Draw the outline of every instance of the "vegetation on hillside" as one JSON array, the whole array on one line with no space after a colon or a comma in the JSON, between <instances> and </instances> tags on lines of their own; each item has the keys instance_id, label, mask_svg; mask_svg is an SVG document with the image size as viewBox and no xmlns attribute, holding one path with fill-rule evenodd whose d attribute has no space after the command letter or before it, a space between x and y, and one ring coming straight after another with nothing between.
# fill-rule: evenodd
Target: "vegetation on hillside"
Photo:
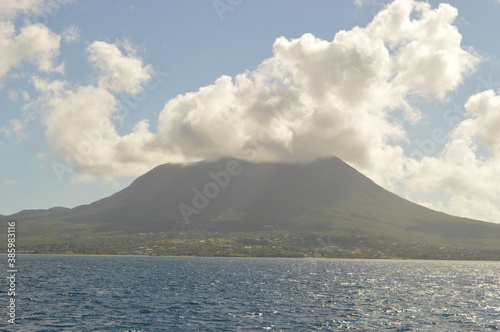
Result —
<instances>
[{"instance_id":1,"label":"vegetation on hillside","mask_svg":"<svg viewBox=\"0 0 500 332\"><path fill-rule=\"evenodd\" d=\"M338 158L330 158L303 165L263 163L259 164L225 158L215 162L202 162L187 166L167 164L159 166L135 180L130 186L108 197L90 204L72 209L57 208L34 211L24 211L8 217L0 217L1 220L17 219L17 245L21 251L35 253L68 254L116 254L224 256L386 258L443 259L500 259L500 225L452 216L431 210L408 201L382 188ZM6 226L0 229L0 245L6 245Z\"/></svg>"},{"instance_id":2,"label":"vegetation on hillside","mask_svg":"<svg viewBox=\"0 0 500 332\"><path fill-rule=\"evenodd\" d=\"M42 227L38 227L31 222L18 223L17 250L21 253L48 254L83 254L197 256L260 257L317 257L340 258L376 258L435 259L488 260L500 260L499 241L480 242L476 241L455 239L451 241L416 233L411 234L411 241L407 235L403 237L396 235L389 237L384 233L357 234L348 232L299 230L288 231L280 230L267 230L247 232L203 231L198 230L142 233L104 232L97 233L93 231L94 225L90 224L46 223ZM6 237L2 236L0 245L6 247Z\"/></svg>"}]
</instances>

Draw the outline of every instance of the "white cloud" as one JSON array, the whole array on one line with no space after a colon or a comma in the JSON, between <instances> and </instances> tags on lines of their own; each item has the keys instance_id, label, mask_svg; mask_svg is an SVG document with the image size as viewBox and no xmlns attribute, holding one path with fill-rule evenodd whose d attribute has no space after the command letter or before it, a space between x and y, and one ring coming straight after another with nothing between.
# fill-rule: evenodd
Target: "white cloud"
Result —
<instances>
[{"instance_id":1,"label":"white cloud","mask_svg":"<svg viewBox=\"0 0 500 332\"><path fill-rule=\"evenodd\" d=\"M463 49L460 44L462 37L457 28L453 23L459 13L455 8L447 4L440 4L438 8L433 10L429 3L402 0L395 1L377 15L367 28L376 36L378 36L389 45L389 50L394 52L393 61L395 76L394 83L413 89L427 97L437 96L439 98L444 98L446 93L455 89L463 82L463 77L472 71L479 59L469 50ZM418 15L421 19L409 19L414 14Z\"/></svg>"},{"instance_id":2,"label":"white cloud","mask_svg":"<svg viewBox=\"0 0 500 332\"><path fill-rule=\"evenodd\" d=\"M41 12L42 8L41 8L45 0L14 0L16 1L8 0L0 0L0 19L13 19L19 16L19 15L23 15L35 13L35 14Z\"/></svg>"},{"instance_id":3,"label":"white cloud","mask_svg":"<svg viewBox=\"0 0 500 332\"><path fill-rule=\"evenodd\" d=\"M16 35L15 26L10 22L5 21L0 23L0 47L2 51L0 54L0 80L4 77L11 68L19 66L25 61L36 65L38 69L43 72L64 72L64 65L56 65L55 62L58 55L59 55L60 37L41 24L34 24L23 27Z\"/></svg>"},{"instance_id":4,"label":"white cloud","mask_svg":"<svg viewBox=\"0 0 500 332\"><path fill-rule=\"evenodd\" d=\"M497 223L500 223L500 208L489 198L481 196L471 196L455 195L449 201L447 210L455 215L463 217L482 220L486 220Z\"/></svg>"},{"instance_id":5,"label":"white cloud","mask_svg":"<svg viewBox=\"0 0 500 332\"><path fill-rule=\"evenodd\" d=\"M412 171L408 173L409 184L415 189L422 190L444 190L450 193L466 195L479 195L484 194L492 196L500 195L500 139L497 128L500 124L500 97L491 90L487 90L470 97L465 107L469 117L458 124L456 128L450 133L450 137L443 150L437 157L426 157L419 161L414 161ZM480 155L478 151L482 145L489 150L490 155Z\"/></svg>"},{"instance_id":6,"label":"white cloud","mask_svg":"<svg viewBox=\"0 0 500 332\"><path fill-rule=\"evenodd\" d=\"M33 84L41 96L26 107L41 110L44 115L45 134L51 147L58 153L70 161L71 167L80 172L73 180L87 182L95 176L107 177L120 175L141 174L159 164L172 160L179 160L149 146L155 135L149 132L147 120L139 122L130 134L123 136L118 135L113 122L120 104L113 92L137 93L143 89L142 85L151 78L151 66L143 66L141 59L135 56L123 56L116 45L96 41L90 46L89 59L98 63L101 74L96 85L71 87L69 83L62 81L49 81L34 77Z\"/></svg>"},{"instance_id":7,"label":"white cloud","mask_svg":"<svg viewBox=\"0 0 500 332\"><path fill-rule=\"evenodd\" d=\"M30 97L29 93L28 92L24 90L20 91L15 91L13 90L9 92L8 97L11 101L15 102L19 101L19 98L22 98L23 101L29 101Z\"/></svg>"},{"instance_id":8,"label":"white cloud","mask_svg":"<svg viewBox=\"0 0 500 332\"><path fill-rule=\"evenodd\" d=\"M51 146L61 155L69 158L77 171L88 174L79 174L82 179L89 179L88 175L94 175L106 177L121 175L140 174L145 172L157 165L170 160L169 156L160 151L156 151L149 146L153 136L148 130L147 121L139 122L130 134L123 136L119 136L111 120L118 107L118 102L115 96L101 87L87 86L89 87L78 87L75 91L65 90L53 91L47 99L44 106L48 111L45 122L47 128L45 133Z\"/></svg>"},{"instance_id":9,"label":"white cloud","mask_svg":"<svg viewBox=\"0 0 500 332\"><path fill-rule=\"evenodd\" d=\"M145 160L140 151L147 155L155 151L175 160L213 159L227 155L256 160L304 162L327 156L336 155L381 181L394 173L403 157L403 148L391 143L407 139L402 124L392 121L392 113L399 109L404 110L409 118L418 119L418 112L407 102L407 96L416 94L441 98L460 83L465 75L473 68L477 58L460 47L460 35L452 23L456 13L452 7L442 6L434 10L427 4L401 0L388 6L365 28L356 27L349 31L340 31L332 41L325 41L308 34L293 40L278 37L273 46L274 56L262 62L256 71L239 74L234 79L224 76L196 92L181 95L167 102L159 117L157 135L150 131L145 120L129 135L119 138L115 132L80 164L101 164L110 176L120 168L120 161ZM98 87L80 88L72 92L66 92L46 104L50 111L47 133L52 143L59 149L68 146L74 149L79 143L73 135L98 128L97 119L106 121L112 129L111 117L116 107L116 101L110 92L137 94L151 77L151 67L144 65L131 46L124 43L125 55L116 44L97 41L88 46L89 59L101 72ZM415 52L414 46L420 46L428 52ZM424 66L416 72L415 62ZM419 12L418 18L413 18L412 11ZM447 79L436 79L436 73L443 76ZM449 33L449 38L444 40L443 35ZM115 164L105 165L106 160ZM429 55L436 50L437 56ZM149 158L148 163L158 158ZM110 159L104 155L116 156Z\"/></svg>"},{"instance_id":10,"label":"white cloud","mask_svg":"<svg viewBox=\"0 0 500 332\"><path fill-rule=\"evenodd\" d=\"M8 125L7 125L0 127L0 132L2 132L8 136L14 136L19 140L23 139L27 137L27 134L25 133L25 129L27 122L26 120L22 119L10 119Z\"/></svg>"},{"instance_id":11,"label":"white cloud","mask_svg":"<svg viewBox=\"0 0 500 332\"><path fill-rule=\"evenodd\" d=\"M453 215L461 217L492 222L500 224L500 208L491 198L480 195L469 196L467 195L453 195L445 202L439 201L436 203L424 202L418 201L417 203L428 208L444 212Z\"/></svg>"},{"instance_id":12,"label":"white cloud","mask_svg":"<svg viewBox=\"0 0 500 332\"><path fill-rule=\"evenodd\" d=\"M500 128L500 96L496 95L494 91L488 90L481 93L476 94L469 99L465 106L466 110L470 117L470 118L461 123L454 133L454 137L468 137L470 138L479 137L483 143L493 155L500 157L500 137L498 129Z\"/></svg>"},{"instance_id":13,"label":"white cloud","mask_svg":"<svg viewBox=\"0 0 500 332\"><path fill-rule=\"evenodd\" d=\"M13 20L21 16L25 21L38 22L45 22L55 16L62 7L68 3L74 2L76 0L0 0L0 20Z\"/></svg>"},{"instance_id":14,"label":"white cloud","mask_svg":"<svg viewBox=\"0 0 500 332\"><path fill-rule=\"evenodd\" d=\"M29 92L28 92L24 90L20 91L19 93L21 96L24 102L25 101L29 101L30 99L30 97Z\"/></svg>"},{"instance_id":15,"label":"white cloud","mask_svg":"<svg viewBox=\"0 0 500 332\"><path fill-rule=\"evenodd\" d=\"M152 67L151 65L144 66L141 59L131 52L131 46L126 43L128 51L128 55L123 55L117 45L108 43L101 41L95 41L88 47L89 57L90 61L96 65L102 72L100 83L103 87L108 87L117 93L124 92L132 94L136 94L142 91L142 85L151 79Z\"/></svg>"},{"instance_id":16,"label":"white cloud","mask_svg":"<svg viewBox=\"0 0 500 332\"><path fill-rule=\"evenodd\" d=\"M419 160L411 160L410 170L403 178L406 184L414 191L426 192L439 191L447 193L451 196L449 202L440 206L439 209L452 214L491 221L500 223L500 172L500 137L497 129L500 123L500 97L491 90L487 90L471 96L465 106L468 117L459 123L449 135L449 139L441 153L434 157L427 156Z\"/></svg>"},{"instance_id":17,"label":"white cloud","mask_svg":"<svg viewBox=\"0 0 500 332\"><path fill-rule=\"evenodd\" d=\"M42 96L37 102L45 112L46 135L50 144L58 153L71 159L76 169L81 172L79 181L90 181L96 176L138 175L163 162L183 162L229 156L256 161L278 161L303 162L334 155L340 157L381 184L388 186L399 181L416 191L444 191L452 197L448 202L435 205L439 209L456 214L495 219L499 208L495 203L499 199L500 140L494 132L500 122L498 111L499 99L492 91L472 96L466 106L469 118L457 125L441 153L419 159L405 154L400 144L408 140L404 125L420 121L420 112L410 101L442 100L459 86L480 60L472 50L462 48L460 33L453 23L457 15L456 8L443 4L434 10L428 3L409 0L396 0L380 12L367 27L338 32L332 41L321 40L310 34L290 40L280 36L273 45L273 56L260 64L256 70L242 73L235 77L221 76L210 85L167 101L159 117L156 132L150 129L148 120L139 121L130 134L120 136L113 123L119 104L115 93L138 94L152 77L151 65L145 65L133 47L125 42L120 45L97 41L88 46L88 57L101 73L95 85L71 87L60 81L49 82L37 79L33 81ZM478 155L478 148L482 143L493 156L487 158ZM461 204L470 204L470 215Z\"/></svg>"},{"instance_id":18,"label":"white cloud","mask_svg":"<svg viewBox=\"0 0 500 332\"><path fill-rule=\"evenodd\" d=\"M62 39L66 42L72 42L78 40L80 37L80 32L78 28L74 26L72 26L67 28L61 33Z\"/></svg>"},{"instance_id":19,"label":"white cloud","mask_svg":"<svg viewBox=\"0 0 500 332\"><path fill-rule=\"evenodd\" d=\"M339 31L332 42L318 39L309 34L293 40L278 38L273 46L274 56L261 64L257 70L238 75L233 81L228 77L220 77L213 85L202 88L197 92L179 96L167 103L159 119L158 137L160 145L188 157L196 159L215 158L227 155L241 156L241 152L257 143L258 147L252 157L255 161L268 160L306 161L335 154L382 183L396 173L403 159L403 149L393 142L406 140L406 133L401 124L391 120L395 110L402 109L410 122L419 120L419 113L409 102L410 97L420 96L425 99L444 98L448 92L454 90L474 68L479 58L460 46L461 36L452 22L458 14L452 6L443 5L433 10L429 4L406 0L393 2L380 12L366 28L356 27L349 31ZM259 134L265 134L266 138L259 141Z\"/></svg>"},{"instance_id":20,"label":"white cloud","mask_svg":"<svg viewBox=\"0 0 500 332\"><path fill-rule=\"evenodd\" d=\"M39 23L32 23L38 20L45 22L50 18L54 16L60 8L71 0L48 1L44 0L18 0L14 1L6 0L0 0L0 50L0 82L12 68L18 67L25 63L29 63L35 65L40 72L64 72L64 64L56 65L56 60L59 54L61 36L53 32L43 24ZM19 29L14 24L16 18L23 16L24 25Z\"/></svg>"},{"instance_id":21,"label":"white cloud","mask_svg":"<svg viewBox=\"0 0 500 332\"><path fill-rule=\"evenodd\" d=\"M8 98L12 101L15 102L19 101L18 100L18 95L16 91L13 91L9 92Z\"/></svg>"},{"instance_id":22,"label":"white cloud","mask_svg":"<svg viewBox=\"0 0 500 332\"><path fill-rule=\"evenodd\" d=\"M22 181L14 180L7 180L3 181L3 183L5 186L15 187L23 185L23 182Z\"/></svg>"}]
</instances>

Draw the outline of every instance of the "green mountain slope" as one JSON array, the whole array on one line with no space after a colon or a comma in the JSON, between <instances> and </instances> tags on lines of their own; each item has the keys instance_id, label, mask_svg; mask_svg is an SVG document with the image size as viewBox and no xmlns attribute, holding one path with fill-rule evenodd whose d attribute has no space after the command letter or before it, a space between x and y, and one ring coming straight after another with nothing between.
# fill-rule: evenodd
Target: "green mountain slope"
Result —
<instances>
[{"instance_id":1,"label":"green mountain slope","mask_svg":"<svg viewBox=\"0 0 500 332\"><path fill-rule=\"evenodd\" d=\"M415 204L389 192L337 158L330 158L303 165L265 163L259 164L225 158L214 162L202 162L186 166L169 164L159 166L135 180L130 186L107 198L69 210L60 208L44 211L25 212L7 217L18 219L27 240L43 243L37 235L45 232L45 240L69 242L85 233L88 242L91 236L131 236L138 233L187 232L200 239L216 232L221 239L230 233L261 234L252 236L257 239L268 233L291 234L281 245L295 245L310 249L315 246L335 248L359 247L367 249L383 246L386 252L392 250L390 256L397 256L395 250L406 251L417 250L416 246L426 245L438 250L454 249L481 250L491 258L500 252L500 225L446 215ZM405 253L402 257L412 257L411 253Z\"/></svg>"}]
</instances>

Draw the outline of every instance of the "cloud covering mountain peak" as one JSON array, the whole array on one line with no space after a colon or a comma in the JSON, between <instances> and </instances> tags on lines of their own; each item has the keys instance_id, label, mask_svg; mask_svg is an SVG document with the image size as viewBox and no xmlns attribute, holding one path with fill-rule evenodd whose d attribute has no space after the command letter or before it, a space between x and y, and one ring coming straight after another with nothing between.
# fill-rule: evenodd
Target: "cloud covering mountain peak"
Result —
<instances>
[{"instance_id":1,"label":"cloud covering mountain peak","mask_svg":"<svg viewBox=\"0 0 500 332\"><path fill-rule=\"evenodd\" d=\"M407 129L424 118L419 107L422 102L443 101L462 84L465 78L475 70L481 59L472 49L461 46L462 35L454 23L459 12L447 3L434 8L428 3L411 0L396 0L383 8L366 26L336 32L332 40L323 40L308 32L294 39L279 36L272 45L273 56L264 60L253 70L248 70L233 77L225 75L219 77L211 84L167 100L157 119L143 119L137 122L131 132L123 134L117 128L123 95L139 96L154 79L152 67L144 62L130 44L93 41L87 48L87 59L98 70L94 81L88 85L78 85L60 81L33 80L40 96L28 106L42 110L46 138L54 151L71 161L72 167L87 180L88 176L107 177L141 174L163 162L184 163L230 157L258 162L305 162L336 155L387 188L400 185L419 191L442 190L451 195L458 195L454 202L471 200L469 195L481 192L480 202L471 206L491 206L489 220L500 215L500 208L493 202L498 199L499 141L494 129L497 122L498 96L491 90L471 96L466 106L468 118L461 120L446 138L444 150L429 156L410 155L404 148L409 139ZM42 50L45 65L38 63L41 69L55 70L54 60L58 53L59 41L48 31L44 31L55 42ZM476 147L482 144L486 146L491 155L479 158ZM15 39L13 33L0 38ZM434 206L451 213L447 207Z\"/></svg>"}]
</instances>

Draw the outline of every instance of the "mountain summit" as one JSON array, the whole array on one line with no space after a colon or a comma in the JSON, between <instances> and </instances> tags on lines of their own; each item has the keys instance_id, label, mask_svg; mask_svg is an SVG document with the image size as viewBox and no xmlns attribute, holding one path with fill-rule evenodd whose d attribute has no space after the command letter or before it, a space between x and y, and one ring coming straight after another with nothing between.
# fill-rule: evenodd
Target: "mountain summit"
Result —
<instances>
[{"instance_id":1,"label":"mountain summit","mask_svg":"<svg viewBox=\"0 0 500 332\"><path fill-rule=\"evenodd\" d=\"M420 206L404 199L382 188L365 176L339 159L334 157L307 164L258 163L226 158L211 162L201 162L188 165L168 164L161 165L136 179L130 186L104 199L72 209L59 208L42 211L27 211L8 217L18 219L26 231L26 238L43 243L36 236L36 229L47 231L51 226L68 241L66 247L70 247L73 233L87 232L80 242L87 243L93 234L155 234L161 232L199 232L196 234L227 234L231 232L285 233L331 235L346 245L352 246L351 242L364 243L368 251L375 246L402 245L413 243L413 247L421 245L439 249L450 246L458 250L463 246L468 246L472 253L478 248L487 248L489 257L500 251L500 225L470 219L455 217ZM170 253L179 251L164 251Z\"/></svg>"},{"instance_id":2,"label":"mountain summit","mask_svg":"<svg viewBox=\"0 0 500 332\"><path fill-rule=\"evenodd\" d=\"M226 158L213 162L201 162L188 165L166 164L157 167L136 179L130 186L108 197L88 205L80 206L68 212L61 211L59 218L76 222L97 222L106 228L115 230L160 231L189 228L232 230L245 230L301 228L319 230L332 230L341 227L362 229L371 227L380 228L393 227L399 229L446 235L485 235L496 229L498 235L499 225L450 216L415 204L387 191L338 158L334 157L307 164L256 163Z\"/></svg>"}]
</instances>

